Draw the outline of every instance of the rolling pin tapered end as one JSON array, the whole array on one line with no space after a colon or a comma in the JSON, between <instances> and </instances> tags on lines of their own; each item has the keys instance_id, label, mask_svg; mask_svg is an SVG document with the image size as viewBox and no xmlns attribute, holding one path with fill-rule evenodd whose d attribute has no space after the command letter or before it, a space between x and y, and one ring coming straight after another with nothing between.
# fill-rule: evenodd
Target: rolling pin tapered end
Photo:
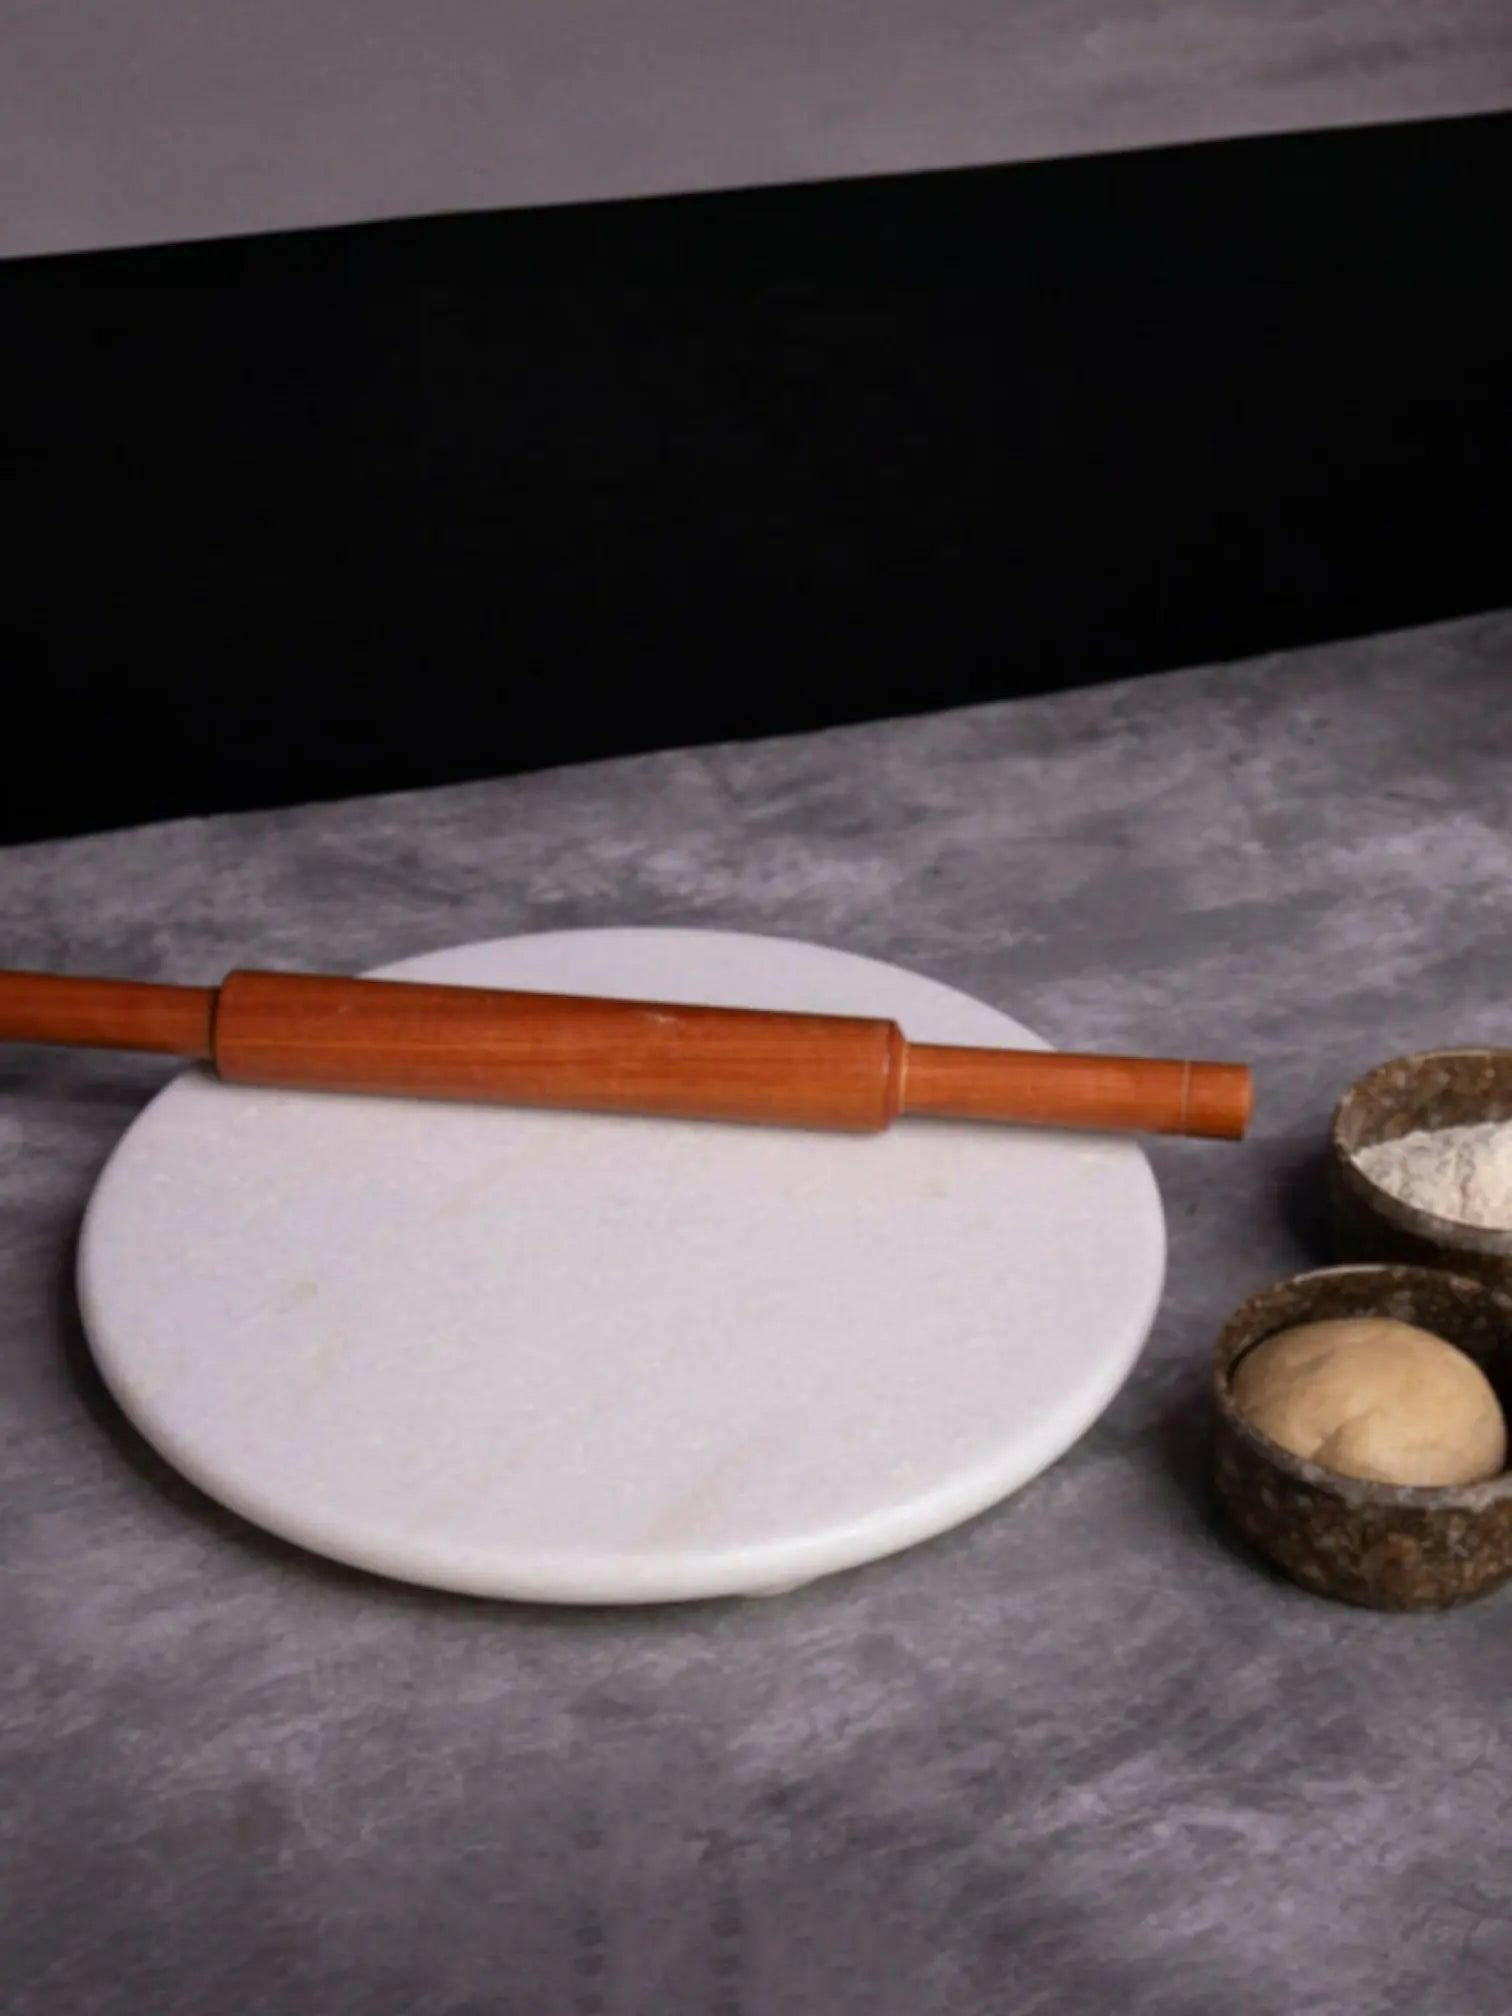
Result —
<instances>
[{"instance_id":1,"label":"rolling pin tapered end","mask_svg":"<svg viewBox=\"0 0 1512 2016\"><path fill-rule=\"evenodd\" d=\"M1181 1134L1207 1138L1237 1140L1245 1136L1253 1108L1253 1081L1250 1069L1240 1064L1192 1062L1189 1068L1183 1123L1178 1130Z\"/></svg>"}]
</instances>

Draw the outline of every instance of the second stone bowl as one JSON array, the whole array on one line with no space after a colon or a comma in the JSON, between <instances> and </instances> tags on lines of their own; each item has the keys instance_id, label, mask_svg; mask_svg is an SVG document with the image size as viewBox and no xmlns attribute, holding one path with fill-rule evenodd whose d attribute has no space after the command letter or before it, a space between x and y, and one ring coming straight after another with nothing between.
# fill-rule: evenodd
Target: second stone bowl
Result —
<instances>
[{"instance_id":1,"label":"second stone bowl","mask_svg":"<svg viewBox=\"0 0 1512 2016\"><path fill-rule=\"evenodd\" d=\"M1251 1297L1232 1316L1219 1338L1212 1367L1216 1413L1215 1480L1219 1501L1240 1533L1293 1580L1316 1593L1363 1606L1392 1610L1425 1610L1456 1605L1487 1593L1512 1577L1512 1469L1482 1483L1450 1486L1400 1486L1340 1475L1281 1447L1247 1421L1233 1396L1232 1375L1242 1356L1264 1339L1295 1325L1346 1317L1389 1317L1431 1331L1470 1355L1486 1372L1506 1412L1512 1413L1512 1298L1481 1282L1431 1268L1367 1265L1327 1269L1296 1277Z\"/></svg>"}]
</instances>

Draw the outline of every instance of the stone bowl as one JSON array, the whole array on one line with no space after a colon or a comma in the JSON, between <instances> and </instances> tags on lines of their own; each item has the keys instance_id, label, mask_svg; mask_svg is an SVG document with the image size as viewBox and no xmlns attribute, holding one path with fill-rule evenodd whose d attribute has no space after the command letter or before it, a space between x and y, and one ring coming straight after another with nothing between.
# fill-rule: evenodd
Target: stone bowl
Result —
<instances>
[{"instance_id":1,"label":"stone bowl","mask_svg":"<svg viewBox=\"0 0 1512 2016\"><path fill-rule=\"evenodd\" d=\"M1512 1419L1512 1298L1485 1283L1435 1268L1359 1264L1300 1275L1249 1298L1221 1332L1214 1355L1215 1479L1218 1500L1242 1537L1302 1587L1338 1600L1383 1610L1431 1610L1468 1602L1512 1578L1512 1469L1478 1485L1397 1486L1339 1475L1280 1447L1243 1418L1232 1395L1231 1375L1243 1355L1266 1337L1300 1323L1358 1316L1389 1317L1433 1331L1479 1362Z\"/></svg>"},{"instance_id":2,"label":"stone bowl","mask_svg":"<svg viewBox=\"0 0 1512 2016\"><path fill-rule=\"evenodd\" d=\"M1419 1130L1512 1119L1512 1049L1479 1048L1430 1051L1393 1059L1368 1072L1349 1088L1334 1111L1329 1144L1329 1189L1335 1251L1339 1258L1445 1267L1512 1292L1512 1229L1490 1231L1407 1205L1374 1182L1353 1159L1357 1150Z\"/></svg>"}]
</instances>

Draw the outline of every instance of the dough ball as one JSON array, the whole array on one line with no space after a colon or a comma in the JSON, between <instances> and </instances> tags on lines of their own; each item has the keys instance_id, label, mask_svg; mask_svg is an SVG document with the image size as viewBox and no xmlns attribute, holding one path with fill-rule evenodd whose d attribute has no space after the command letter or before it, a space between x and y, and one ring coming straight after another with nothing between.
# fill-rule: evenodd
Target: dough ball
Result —
<instances>
[{"instance_id":1,"label":"dough ball","mask_svg":"<svg viewBox=\"0 0 1512 2016\"><path fill-rule=\"evenodd\" d=\"M1486 1480L1503 1470L1507 1453L1507 1425L1489 1380L1469 1356L1433 1333L1387 1318L1357 1318L1308 1323L1268 1337L1245 1354L1232 1374L1232 1391L1239 1409L1256 1428L1288 1450L1343 1475L1405 1485L1453 1485Z\"/></svg>"}]
</instances>

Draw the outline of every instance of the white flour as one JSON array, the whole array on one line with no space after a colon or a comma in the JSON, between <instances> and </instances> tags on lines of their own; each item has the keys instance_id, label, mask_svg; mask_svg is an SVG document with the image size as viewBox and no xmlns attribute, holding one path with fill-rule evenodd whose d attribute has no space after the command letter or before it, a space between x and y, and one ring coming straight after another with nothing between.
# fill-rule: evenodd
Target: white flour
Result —
<instances>
[{"instance_id":1,"label":"white flour","mask_svg":"<svg viewBox=\"0 0 1512 2016\"><path fill-rule=\"evenodd\" d=\"M1512 1230L1512 1122L1491 1122L1418 1132L1358 1150L1353 1158L1366 1175L1402 1202L1443 1217L1482 1228Z\"/></svg>"}]
</instances>

